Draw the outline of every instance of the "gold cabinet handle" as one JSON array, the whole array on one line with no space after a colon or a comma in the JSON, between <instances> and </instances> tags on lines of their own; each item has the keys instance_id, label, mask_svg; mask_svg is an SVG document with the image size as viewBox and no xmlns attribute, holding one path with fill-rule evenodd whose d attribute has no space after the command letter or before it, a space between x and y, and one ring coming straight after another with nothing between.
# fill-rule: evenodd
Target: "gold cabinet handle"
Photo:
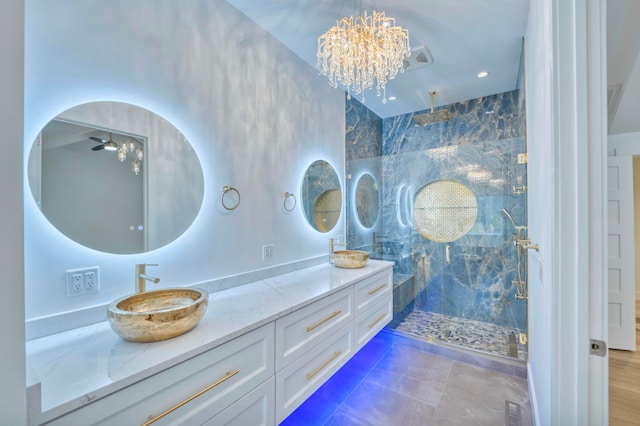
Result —
<instances>
[{"instance_id":1,"label":"gold cabinet handle","mask_svg":"<svg viewBox=\"0 0 640 426\"><path fill-rule=\"evenodd\" d=\"M375 325L385 317L387 316L387 313L383 313L373 322L368 325L369 330L370 329L374 327Z\"/></svg>"},{"instance_id":2,"label":"gold cabinet handle","mask_svg":"<svg viewBox=\"0 0 640 426\"><path fill-rule=\"evenodd\" d=\"M374 289L369 291L368 294L368 295L372 295L379 291L387 286L387 283L383 283Z\"/></svg>"},{"instance_id":3,"label":"gold cabinet handle","mask_svg":"<svg viewBox=\"0 0 640 426\"><path fill-rule=\"evenodd\" d=\"M147 426L153 423L162 418L186 404L217 386L236 375L241 371L237 369L231 373L227 372L225 376L219 380L186 399L167 410L155 417L149 415L149 420L141 426Z\"/></svg>"},{"instance_id":4,"label":"gold cabinet handle","mask_svg":"<svg viewBox=\"0 0 640 426\"><path fill-rule=\"evenodd\" d=\"M341 354L341 351L336 351L332 356L319 367L315 370L313 372L309 373L305 376L307 381L314 377L316 375L322 370L336 358Z\"/></svg>"},{"instance_id":5,"label":"gold cabinet handle","mask_svg":"<svg viewBox=\"0 0 640 426\"><path fill-rule=\"evenodd\" d=\"M311 326L306 327L306 331L309 332L313 330L328 321L342 313L342 311L340 310L334 312L326 318L315 324Z\"/></svg>"}]
</instances>

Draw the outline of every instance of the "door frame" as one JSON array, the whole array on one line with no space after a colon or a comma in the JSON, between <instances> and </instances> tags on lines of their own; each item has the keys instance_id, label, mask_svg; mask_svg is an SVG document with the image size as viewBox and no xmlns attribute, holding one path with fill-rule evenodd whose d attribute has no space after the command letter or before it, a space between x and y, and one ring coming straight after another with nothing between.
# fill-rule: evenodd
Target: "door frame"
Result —
<instances>
[{"instance_id":1,"label":"door frame","mask_svg":"<svg viewBox=\"0 0 640 426\"><path fill-rule=\"evenodd\" d=\"M553 109L555 166L555 230L553 249L554 255L552 324L555 328L553 339L551 417L555 424L608 424L608 353L603 357L590 354L590 339L608 340L607 244L607 176L607 148L606 0L553 0Z\"/></svg>"}]
</instances>

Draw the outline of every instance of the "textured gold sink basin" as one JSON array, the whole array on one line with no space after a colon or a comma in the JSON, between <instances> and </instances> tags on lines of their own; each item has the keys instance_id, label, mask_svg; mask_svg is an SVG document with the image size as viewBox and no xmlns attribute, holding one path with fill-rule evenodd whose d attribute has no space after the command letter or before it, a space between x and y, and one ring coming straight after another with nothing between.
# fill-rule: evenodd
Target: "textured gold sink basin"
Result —
<instances>
[{"instance_id":1,"label":"textured gold sink basin","mask_svg":"<svg viewBox=\"0 0 640 426\"><path fill-rule=\"evenodd\" d=\"M332 258L334 263L337 267L344 268L353 269L360 268L364 267L367 263L369 259L369 253L364 251L354 250L342 250L340 251L336 251L332 254Z\"/></svg>"},{"instance_id":2,"label":"textured gold sink basin","mask_svg":"<svg viewBox=\"0 0 640 426\"><path fill-rule=\"evenodd\" d=\"M152 342L169 339L185 333L195 327L205 312L208 302L208 295L205 291L194 288L176 288L172 289L163 289L133 294L114 301L108 306L108 319L113 330L124 339L133 342Z\"/></svg>"}]
</instances>

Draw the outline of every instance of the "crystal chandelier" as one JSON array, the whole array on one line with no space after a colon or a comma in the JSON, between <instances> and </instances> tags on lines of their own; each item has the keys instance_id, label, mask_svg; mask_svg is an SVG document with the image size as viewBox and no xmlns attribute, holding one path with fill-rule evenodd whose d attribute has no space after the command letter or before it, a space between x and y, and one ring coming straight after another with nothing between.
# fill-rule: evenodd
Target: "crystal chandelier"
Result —
<instances>
[{"instance_id":1,"label":"crystal chandelier","mask_svg":"<svg viewBox=\"0 0 640 426\"><path fill-rule=\"evenodd\" d=\"M356 17L345 17L341 19L325 33L318 38L317 66L321 73L327 77L331 86L337 88L339 84L345 87L350 100L352 94L361 94L364 103L364 89L372 89L375 85L377 97L383 94L383 103L387 102L385 88L388 80L395 78L398 72L404 72L403 59L410 56L409 34L407 30L395 25L395 19L386 17L384 12L378 12L374 9L371 15L364 14Z\"/></svg>"},{"instance_id":2,"label":"crystal chandelier","mask_svg":"<svg viewBox=\"0 0 640 426\"><path fill-rule=\"evenodd\" d=\"M128 142L124 140L118 149L118 161L122 162L126 161L128 152L135 153L135 157L132 163L132 171L137 175L141 172L141 162L144 158L144 154L142 148L136 147L135 142L141 143L132 139Z\"/></svg>"}]
</instances>

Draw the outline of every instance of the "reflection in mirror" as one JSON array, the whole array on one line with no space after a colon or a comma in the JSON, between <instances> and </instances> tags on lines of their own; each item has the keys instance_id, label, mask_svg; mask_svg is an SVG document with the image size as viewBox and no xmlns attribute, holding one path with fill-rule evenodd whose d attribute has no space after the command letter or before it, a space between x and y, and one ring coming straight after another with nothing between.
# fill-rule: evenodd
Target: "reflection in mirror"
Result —
<instances>
[{"instance_id":1,"label":"reflection in mirror","mask_svg":"<svg viewBox=\"0 0 640 426\"><path fill-rule=\"evenodd\" d=\"M402 185L398 191L398 214L397 214L399 223L404 226L410 226L412 223L411 215L412 207L412 202L410 193L410 189L406 186Z\"/></svg>"},{"instance_id":2,"label":"reflection in mirror","mask_svg":"<svg viewBox=\"0 0 640 426\"><path fill-rule=\"evenodd\" d=\"M355 204L358 218L362 226L369 229L373 227L378 218L379 204L379 195L377 183L371 174L366 173L361 176L356 185Z\"/></svg>"},{"instance_id":3,"label":"reflection in mirror","mask_svg":"<svg viewBox=\"0 0 640 426\"><path fill-rule=\"evenodd\" d=\"M342 193L339 178L334 168L328 163L322 160L318 160L311 164L307 170L303 179L302 190L302 204L306 219L316 230L325 233L334 228L339 219L342 206Z\"/></svg>"},{"instance_id":4,"label":"reflection in mirror","mask_svg":"<svg viewBox=\"0 0 640 426\"><path fill-rule=\"evenodd\" d=\"M74 107L58 115L45 126L37 137L29 157L28 176L31 191L39 208L52 225L69 238L87 247L109 253L123 254L140 253L159 248L171 242L184 233L195 219L201 206L204 192L203 172L195 152L181 132L165 119L141 107L117 102L94 102Z\"/></svg>"}]
</instances>

